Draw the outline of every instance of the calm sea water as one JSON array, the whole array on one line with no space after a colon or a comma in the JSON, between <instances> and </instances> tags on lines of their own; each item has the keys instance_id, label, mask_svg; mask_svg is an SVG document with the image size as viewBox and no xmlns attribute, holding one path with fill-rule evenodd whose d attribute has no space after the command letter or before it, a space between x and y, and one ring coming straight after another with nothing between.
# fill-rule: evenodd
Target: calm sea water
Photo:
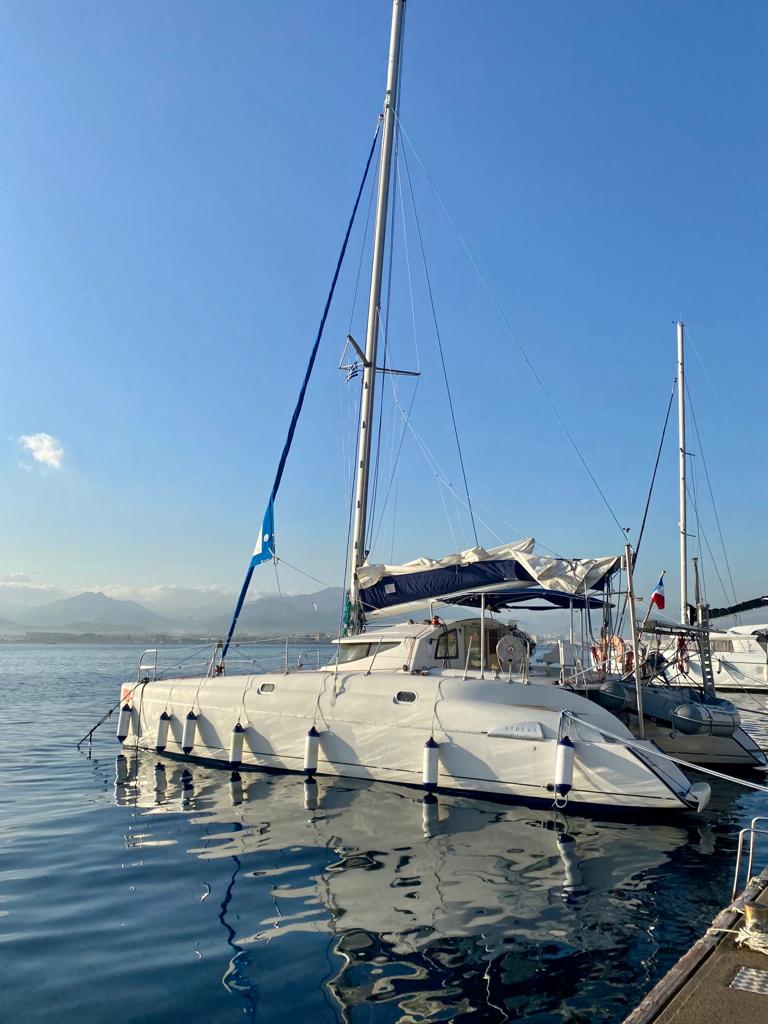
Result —
<instances>
[{"instance_id":1,"label":"calm sea water","mask_svg":"<svg viewBox=\"0 0 768 1024\"><path fill-rule=\"evenodd\" d=\"M128 646L0 646L0 1020L4 1022L234 1022L238 1021L391 1022L461 1021L618 1022L702 931L729 895L737 829L753 815L768 812L768 797L716 782L711 809L658 824L610 822L457 798L424 807L419 793L403 788L320 779L315 800L299 777L243 773L239 784L227 772L155 757L118 758L114 717L97 733L89 756L74 745L119 696L119 682L134 677L140 649ZM278 665L283 652L273 647L261 656Z\"/></svg>"}]
</instances>

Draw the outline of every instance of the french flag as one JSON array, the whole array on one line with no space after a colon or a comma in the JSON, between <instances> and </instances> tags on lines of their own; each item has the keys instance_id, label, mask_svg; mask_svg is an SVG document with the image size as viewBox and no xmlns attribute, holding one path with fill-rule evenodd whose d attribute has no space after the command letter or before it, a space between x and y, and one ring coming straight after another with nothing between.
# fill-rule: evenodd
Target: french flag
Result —
<instances>
[{"instance_id":1,"label":"french flag","mask_svg":"<svg viewBox=\"0 0 768 1024\"><path fill-rule=\"evenodd\" d=\"M656 605L659 610L663 610L665 606L665 602L663 578L663 574L662 574L650 598L650 606Z\"/></svg>"}]
</instances>

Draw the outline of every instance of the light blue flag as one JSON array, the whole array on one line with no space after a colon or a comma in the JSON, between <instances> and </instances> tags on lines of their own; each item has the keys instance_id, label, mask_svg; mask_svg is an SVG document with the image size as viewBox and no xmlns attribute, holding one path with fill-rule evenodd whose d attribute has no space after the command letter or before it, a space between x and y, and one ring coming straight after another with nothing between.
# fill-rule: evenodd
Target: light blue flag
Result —
<instances>
[{"instance_id":1,"label":"light blue flag","mask_svg":"<svg viewBox=\"0 0 768 1024\"><path fill-rule=\"evenodd\" d=\"M254 549L250 563L250 567L252 568L274 557L275 544L274 541L274 502L270 499L265 513L261 530Z\"/></svg>"}]
</instances>

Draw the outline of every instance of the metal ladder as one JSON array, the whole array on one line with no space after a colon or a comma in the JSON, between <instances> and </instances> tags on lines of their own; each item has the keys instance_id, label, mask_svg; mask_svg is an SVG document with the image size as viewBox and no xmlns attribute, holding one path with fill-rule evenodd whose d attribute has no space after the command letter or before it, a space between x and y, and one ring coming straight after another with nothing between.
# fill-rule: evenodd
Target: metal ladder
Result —
<instances>
[{"instance_id":1,"label":"metal ladder","mask_svg":"<svg viewBox=\"0 0 768 1024\"><path fill-rule=\"evenodd\" d=\"M715 696L715 681L712 660L710 638L710 630L709 609L707 605L699 603L697 607L697 614L699 629L697 636L703 686L705 691L708 695Z\"/></svg>"},{"instance_id":2,"label":"metal ladder","mask_svg":"<svg viewBox=\"0 0 768 1024\"><path fill-rule=\"evenodd\" d=\"M698 628L696 637L699 653L703 688L706 695L715 698L715 682L712 664L710 637L710 626L709 607L702 598L698 561L698 558L693 558L693 563L695 582L696 619Z\"/></svg>"}]
</instances>

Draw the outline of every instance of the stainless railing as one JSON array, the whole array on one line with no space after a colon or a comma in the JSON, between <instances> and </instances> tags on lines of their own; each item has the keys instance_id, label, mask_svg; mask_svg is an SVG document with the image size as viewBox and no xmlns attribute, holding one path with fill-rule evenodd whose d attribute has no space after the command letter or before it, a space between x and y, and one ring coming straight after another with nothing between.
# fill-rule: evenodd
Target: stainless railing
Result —
<instances>
[{"instance_id":1,"label":"stainless railing","mask_svg":"<svg viewBox=\"0 0 768 1024\"><path fill-rule=\"evenodd\" d=\"M155 681L157 677L158 649L148 649L141 656L137 672L137 683ZM150 663L145 664L145 659L149 656L154 656Z\"/></svg>"},{"instance_id":2,"label":"stainless railing","mask_svg":"<svg viewBox=\"0 0 768 1024\"><path fill-rule=\"evenodd\" d=\"M757 816L752 819L749 827L740 830L738 841L732 898L735 899L738 893L738 887L743 857L745 837L749 835L749 846L745 886L749 884L752 877L756 839L757 835L768 835L768 830L756 828L757 824L761 822L768 822L768 816Z\"/></svg>"}]
</instances>

